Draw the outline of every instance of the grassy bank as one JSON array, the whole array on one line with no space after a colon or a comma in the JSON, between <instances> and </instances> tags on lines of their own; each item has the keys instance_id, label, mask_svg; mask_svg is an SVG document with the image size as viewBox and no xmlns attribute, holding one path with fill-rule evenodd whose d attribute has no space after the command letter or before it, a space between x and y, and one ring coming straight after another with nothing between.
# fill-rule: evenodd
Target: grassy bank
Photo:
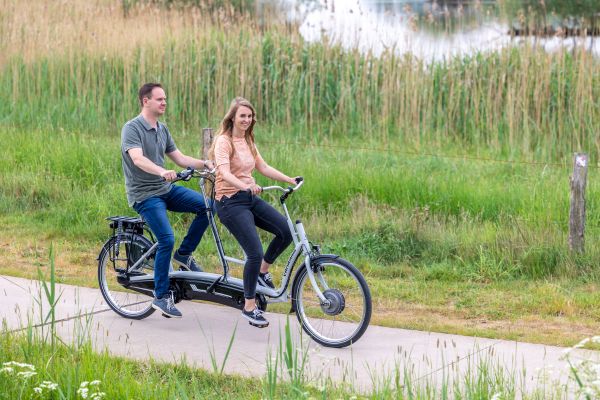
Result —
<instances>
[{"instance_id":1,"label":"grassy bank","mask_svg":"<svg viewBox=\"0 0 600 400\"><path fill-rule=\"evenodd\" d=\"M566 230L568 218L568 169L552 166L493 163L470 160L408 156L389 151L360 152L335 147L315 148L280 144L269 141L269 137L287 134L265 132L259 139L262 153L273 165L294 175L303 175L308 183L290 204L298 215L308 219L307 224L313 239L334 250L379 266L403 263L419 266L459 264L463 276L484 280L525 276L536 278L558 275L592 273L600 251L594 240L600 228L600 218L596 212L599 187L592 181L589 188L588 218L589 238L586 256L579 257L569 254L566 245ZM99 242L108 232L102 218L112 215L133 213L126 204L119 152L120 141L116 134L111 137L39 131L27 132L0 130L3 142L13 150L0 160L0 210L7 221L32 226L47 235ZM179 135L179 147L192 154L197 147L197 135ZM182 230L187 224L190 216L183 216L177 226Z\"/></svg>"},{"instance_id":2,"label":"grassy bank","mask_svg":"<svg viewBox=\"0 0 600 400\"><path fill-rule=\"evenodd\" d=\"M600 251L597 242L599 232L596 212L597 184L590 182L587 252L581 256L573 255L567 249L568 170L555 166L497 163L463 159L408 156L393 152L349 151L342 147L317 148L279 144L285 133L260 129L259 142L264 157L283 170L306 176L306 184L289 202L293 216L303 218L311 241L322 244L324 252L335 252L355 263L365 273L375 297L373 324L568 345L576 342L582 334L592 335L600 318L597 288ZM58 275L60 282L96 286L95 270L98 248L110 233L104 218L115 214L135 215L126 203L119 154L119 138L57 132L0 130L1 138L13 151L0 160L0 192L2 209L0 220L5 228L0 238L0 273L36 278L35 267L44 261L50 243L58 244ZM219 271L214 245L209 233L196 252L197 259L210 271ZM178 144L184 152L193 153L197 147L197 134L178 134ZM178 240L182 238L189 222L189 216L172 215ZM235 252L236 246L231 237L223 232L226 250ZM282 272L282 262L275 265L275 276ZM241 277L241 270L236 267L233 274Z\"/></svg>"},{"instance_id":3,"label":"grassy bank","mask_svg":"<svg viewBox=\"0 0 600 400\"><path fill-rule=\"evenodd\" d=\"M23 334L10 333L4 330L0 336L0 375L3 379L0 388L0 399L103 399L164 398L195 399L210 397L227 399L405 399L456 398L500 399L563 399L576 392L574 388L597 389L593 380L598 375L584 370L595 365L591 360L575 369L582 381L579 385L573 380L560 385L546 376L544 371L530 375L536 379L535 383L525 383L517 373L506 369L505 360L501 360L490 351L461 361L463 367L447 366L431 375L423 375L421 361L411 361L408 355L400 355L388 372L373 371L371 389L359 391L352 386L353 378L343 382L334 381L329 376L317 375L314 379L308 376L316 372L307 369L309 352L290 338L288 324L285 335L274 354L266 354L266 374L250 378L222 373L228 358L223 359L223 365L215 364L212 373L192 367L183 359L175 363L167 363L154 360L135 361L109 354L107 350L98 352L94 350L91 340L81 333L75 335L72 343L64 343L55 332L52 340L31 327ZM213 359L221 355L212 354Z\"/></svg>"}]
</instances>

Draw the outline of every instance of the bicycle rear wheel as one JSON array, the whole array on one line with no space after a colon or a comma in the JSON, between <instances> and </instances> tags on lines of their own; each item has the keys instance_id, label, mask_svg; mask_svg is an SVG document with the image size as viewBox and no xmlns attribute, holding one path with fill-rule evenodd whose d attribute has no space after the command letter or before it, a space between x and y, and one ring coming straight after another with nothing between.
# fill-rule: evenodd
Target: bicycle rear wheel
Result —
<instances>
[{"instance_id":1,"label":"bicycle rear wheel","mask_svg":"<svg viewBox=\"0 0 600 400\"><path fill-rule=\"evenodd\" d=\"M146 296L126 286L131 276L143 276L153 279L154 269L153 265L154 261L153 257L145 259L134 270L130 269L152 246L152 242L147 238L137 234L125 233L118 236L112 237L104 246L98 259L98 281L101 292L109 307L118 314L124 317L134 319L142 319L147 317L155 311L151 306L153 298L150 289Z\"/></svg>"},{"instance_id":2,"label":"bicycle rear wheel","mask_svg":"<svg viewBox=\"0 0 600 400\"><path fill-rule=\"evenodd\" d=\"M321 257L314 261L312 266L317 284L327 299L328 304L322 304L312 285L305 264L300 268L294 281L292 292L292 300L298 319L306 333L319 343L325 346L338 348L345 347L357 341L363 334L367 328L370 321L372 308L370 291L366 282L360 271L349 262L336 256Z\"/></svg>"}]
</instances>

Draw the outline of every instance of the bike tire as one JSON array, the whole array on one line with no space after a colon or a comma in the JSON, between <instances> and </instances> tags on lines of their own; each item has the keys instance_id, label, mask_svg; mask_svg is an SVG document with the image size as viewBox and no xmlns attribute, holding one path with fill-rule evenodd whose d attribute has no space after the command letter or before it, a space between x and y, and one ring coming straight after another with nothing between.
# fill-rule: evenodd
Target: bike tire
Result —
<instances>
[{"instance_id":1,"label":"bike tire","mask_svg":"<svg viewBox=\"0 0 600 400\"><path fill-rule=\"evenodd\" d=\"M119 278L126 279L129 275L124 271L152 247L152 242L146 237L138 234L125 233L112 237L105 243L98 258L98 281L100 290L106 302L110 308L122 317L133 319L143 319L152 314L155 310L152 306L153 297L148 297L133 290L128 289L119 282ZM149 277L153 276L153 259L147 259L136 270L136 275L144 274ZM119 255L113 260L118 242Z\"/></svg>"},{"instance_id":2,"label":"bike tire","mask_svg":"<svg viewBox=\"0 0 600 400\"><path fill-rule=\"evenodd\" d=\"M315 273L315 277L321 290L330 300L330 306L323 306L313 289L305 263L301 266L295 277L292 289L292 306L303 329L312 339L324 346L338 348L346 347L357 341L364 333L369 325L372 309L371 294L366 281L358 269L348 261L332 255L327 257L321 256L312 261L311 267Z\"/></svg>"}]
</instances>

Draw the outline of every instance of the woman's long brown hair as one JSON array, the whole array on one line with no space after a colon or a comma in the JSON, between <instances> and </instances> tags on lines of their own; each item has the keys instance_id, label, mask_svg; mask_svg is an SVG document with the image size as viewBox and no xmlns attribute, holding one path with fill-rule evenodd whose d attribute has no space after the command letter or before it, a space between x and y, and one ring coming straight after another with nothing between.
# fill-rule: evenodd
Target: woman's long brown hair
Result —
<instances>
[{"instance_id":1,"label":"woman's long brown hair","mask_svg":"<svg viewBox=\"0 0 600 400\"><path fill-rule=\"evenodd\" d=\"M215 156L214 152L217 139L221 136L225 136L230 141L233 152L232 157L235 153L232 140L232 134L235 116L238 109L242 106L249 108L252 112L252 121L245 133L245 139L254 157L256 157L257 153L254 140L253 128L256 122L256 114L255 109L249 101L241 97L236 97L231 103L229 109L225 115L216 133L209 151L209 159L214 160Z\"/></svg>"}]
</instances>

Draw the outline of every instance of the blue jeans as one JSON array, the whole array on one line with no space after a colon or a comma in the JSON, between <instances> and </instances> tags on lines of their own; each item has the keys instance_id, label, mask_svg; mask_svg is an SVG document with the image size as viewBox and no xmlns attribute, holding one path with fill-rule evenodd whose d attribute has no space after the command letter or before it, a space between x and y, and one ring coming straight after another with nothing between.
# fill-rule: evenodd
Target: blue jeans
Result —
<instances>
[{"instance_id":1,"label":"blue jeans","mask_svg":"<svg viewBox=\"0 0 600 400\"><path fill-rule=\"evenodd\" d=\"M206 209L204 198L200 193L178 185L173 185L170 191L163 195L151 197L140 202L136 202L133 207L144 219L155 236L158 243L154 264L155 297L160 298L169 292L169 274L170 261L175 242L173 231L167 217L167 210L178 212L188 212L195 213L196 217L191 224L178 250L180 254L189 255L196 249L209 223L205 213Z\"/></svg>"}]
</instances>

